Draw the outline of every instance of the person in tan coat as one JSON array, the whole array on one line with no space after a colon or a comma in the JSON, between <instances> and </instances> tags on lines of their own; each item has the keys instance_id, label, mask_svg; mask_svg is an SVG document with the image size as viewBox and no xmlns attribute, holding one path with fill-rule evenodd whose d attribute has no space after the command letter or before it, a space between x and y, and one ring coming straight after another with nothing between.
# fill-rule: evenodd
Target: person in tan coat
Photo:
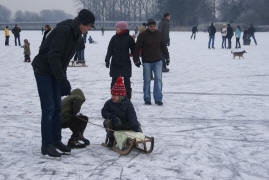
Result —
<instances>
[{"instance_id":1,"label":"person in tan coat","mask_svg":"<svg viewBox=\"0 0 269 180\"><path fill-rule=\"evenodd\" d=\"M23 45L24 51L25 61L23 62L31 62L30 56L31 54L30 48L30 44L28 40L26 39L24 39L24 47Z\"/></svg>"}]
</instances>

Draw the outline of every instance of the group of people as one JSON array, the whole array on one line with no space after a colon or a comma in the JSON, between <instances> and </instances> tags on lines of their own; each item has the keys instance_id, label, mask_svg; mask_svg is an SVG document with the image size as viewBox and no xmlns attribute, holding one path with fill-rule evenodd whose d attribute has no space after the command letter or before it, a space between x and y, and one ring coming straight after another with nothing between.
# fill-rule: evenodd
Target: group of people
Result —
<instances>
[{"instance_id":1,"label":"group of people","mask_svg":"<svg viewBox=\"0 0 269 180\"><path fill-rule=\"evenodd\" d=\"M224 24L221 29L222 41L222 45L221 45L224 50L224 48L231 49L232 47L232 39L234 35L236 38L236 44L235 48L241 48L241 44L240 41L242 33L242 31L240 25L237 25L235 31L231 25L232 24ZM250 38L252 37L256 45L257 45L257 42L255 37L255 33L256 31L252 23L251 26L247 29L244 31L243 40L243 41L245 45L249 45L250 42ZM211 24L208 28L209 37L208 48L211 49L215 49L214 43L215 39L216 29L213 22ZM227 44L227 39L228 41L228 47ZM248 41L249 43L245 43Z\"/></svg>"},{"instance_id":2,"label":"group of people","mask_svg":"<svg viewBox=\"0 0 269 180\"><path fill-rule=\"evenodd\" d=\"M90 141L83 136L88 120L87 116L80 114L80 110L82 105L86 99L82 90L78 89L71 90L70 82L68 81L66 73L69 62L76 52L81 51L85 42L82 37L93 27L95 20L95 16L89 10L83 9L79 13L75 19L63 21L56 25L53 31L45 32L39 51L32 63L41 105L42 114L41 121L41 131L42 139L41 154L55 157L59 157L66 153L70 153L72 148L83 148L90 144ZM110 69L110 76L112 77L111 88L111 99L106 102L101 112L109 141L108 146L112 146L114 142L114 137L111 130L132 130L138 132L142 132L141 126L137 119L136 113L132 103L131 104L132 91L130 79L132 74L132 67L130 59L132 55L135 66L139 67L143 64L144 88L143 87L145 105L151 105L151 100L150 85L152 78L152 72L154 75L154 98L156 105L163 106L162 81L163 58L167 59L164 62L168 65L170 61L167 46L170 44L165 41L164 34L155 28L157 24L155 20L151 19L146 23L147 28L139 34L137 40L129 34L128 25L125 21L121 21L116 24L116 33L111 39L109 43L105 60L105 66ZM61 128L70 128L73 133L66 146L61 140ZM167 12L163 18L170 16ZM62 100L60 97L67 96Z\"/></svg>"},{"instance_id":3,"label":"group of people","mask_svg":"<svg viewBox=\"0 0 269 180\"><path fill-rule=\"evenodd\" d=\"M20 47L24 48L24 62L31 62L31 58L30 57L31 53L30 48L30 44L28 40L29 39L24 39L24 44L22 47L21 44L20 37L21 29L16 23L15 26L12 30L13 36L14 34L15 46L19 45ZM10 37L9 32L9 28L7 25L4 30L5 34L5 46L9 46L9 41Z\"/></svg>"}]
</instances>

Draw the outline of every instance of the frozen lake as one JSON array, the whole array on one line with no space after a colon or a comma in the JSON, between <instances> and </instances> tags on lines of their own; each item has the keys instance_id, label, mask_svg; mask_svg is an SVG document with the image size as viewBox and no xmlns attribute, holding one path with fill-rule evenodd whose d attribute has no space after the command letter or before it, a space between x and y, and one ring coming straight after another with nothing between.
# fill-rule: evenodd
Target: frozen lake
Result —
<instances>
[{"instance_id":1,"label":"frozen lake","mask_svg":"<svg viewBox=\"0 0 269 180\"><path fill-rule=\"evenodd\" d=\"M171 59L170 72L163 75L164 107L159 107L155 105L149 106L144 105L142 88L143 84L142 68L133 67L132 87L134 92L132 101L134 105L143 130L146 135L155 137L155 150L149 155L142 154L135 150L127 156L121 156L99 145L105 140L105 130L89 124L84 135L92 141L89 147L79 150L73 150L71 156L65 156L60 160L49 160L41 156L40 149L41 145L40 120L41 113L40 104L32 68L29 64L24 63L23 49L15 46L11 36L9 48L4 46L4 32L0 31L0 119L0 180L35 179L44 180L48 179L55 180L113 179L164 180L269 180L269 50L269 33L256 33L258 46L252 45L247 47L243 46L247 53L244 60L234 60L230 50L220 49L221 37L219 32L216 38L216 50L207 50L208 34L198 32L196 41L190 40L190 32L171 32L171 38L170 55ZM81 112L87 115L92 123L102 124L101 109L106 101L110 96L110 85L111 79L104 63L108 43L114 32L105 32L105 36L101 36L101 32L89 32L97 44L87 45L85 52L87 68L68 68L68 77L73 88L80 88L85 92L86 100ZM37 53L42 37L40 31L22 31L22 40L27 37L31 44L32 60ZM64 144L68 141L71 134L70 130L65 129L62 134Z\"/></svg>"}]
</instances>

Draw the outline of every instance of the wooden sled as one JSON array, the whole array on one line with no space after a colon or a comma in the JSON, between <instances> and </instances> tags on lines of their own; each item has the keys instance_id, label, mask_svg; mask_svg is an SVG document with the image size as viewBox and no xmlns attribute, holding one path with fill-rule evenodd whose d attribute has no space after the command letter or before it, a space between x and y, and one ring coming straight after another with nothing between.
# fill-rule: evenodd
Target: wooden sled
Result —
<instances>
[{"instance_id":1,"label":"wooden sled","mask_svg":"<svg viewBox=\"0 0 269 180\"><path fill-rule=\"evenodd\" d=\"M133 148L135 148L141 152L148 154L152 152L154 148L154 137L151 137L145 136L145 139L143 140L137 140L133 138L128 137L125 145L123 149L121 151L121 149L117 147L117 143L115 139L113 146L111 148L113 151L119 153L121 155L127 155L131 152ZM106 137L105 142L105 143L101 144L105 147L108 147L108 137ZM150 144L150 147L148 148L147 144Z\"/></svg>"},{"instance_id":2,"label":"wooden sled","mask_svg":"<svg viewBox=\"0 0 269 180\"><path fill-rule=\"evenodd\" d=\"M85 61L78 60L76 61L72 60L74 61L71 61L71 65L67 66L70 67L88 67L85 63Z\"/></svg>"}]
</instances>

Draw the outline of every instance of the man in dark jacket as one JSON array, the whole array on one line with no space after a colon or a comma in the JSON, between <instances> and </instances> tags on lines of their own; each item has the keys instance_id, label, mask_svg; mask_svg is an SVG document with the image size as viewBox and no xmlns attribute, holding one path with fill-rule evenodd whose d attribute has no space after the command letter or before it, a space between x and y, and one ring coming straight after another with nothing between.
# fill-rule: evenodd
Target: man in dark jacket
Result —
<instances>
[{"instance_id":1,"label":"man in dark jacket","mask_svg":"<svg viewBox=\"0 0 269 180\"><path fill-rule=\"evenodd\" d=\"M214 45L215 37L216 29L213 23L213 21L210 26L208 28L209 37L208 48L211 49L211 48L215 49ZM212 46L211 44L212 42Z\"/></svg>"},{"instance_id":2,"label":"man in dark jacket","mask_svg":"<svg viewBox=\"0 0 269 180\"><path fill-rule=\"evenodd\" d=\"M12 30L13 35L14 33L15 45L16 47L17 45L17 39L18 41L19 46L21 46L20 38L20 34L21 30L20 27L17 26L17 23L13 29Z\"/></svg>"},{"instance_id":3,"label":"man in dark jacket","mask_svg":"<svg viewBox=\"0 0 269 180\"><path fill-rule=\"evenodd\" d=\"M170 46L170 39L169 35L170 29L169 22L171 18L170 13L165 13L163 18L159 24L158 29L163 35L164 41L166 45L166 46ZM164 54L162 57L163 64L163 68L162 71L165 72L169 72L169 68L168 70L167 65L170 63L168 62L167 64Z\"/></svg>"},{"instance_id":4,"label":"man in dark jacket","mask_svg":"<svg viewBox=\"0 0 269 180\"><path fill-rule=\"evenodd\" d=\"M102 117L105 119L104 123L104 127L107 128L107 137L109 140L108 146L112 147L114 140L113 132L110 130L132 130L138 132L142 132L140 125L140 124L137 119L136 113L132 103L126 98L126 91L125 86L124 86L122 77L119 77L111 90L111 92L112 98L106 102L101 112L102 113Z\"/></svg>"},{"instance_id":5,"label":"man in dark jacket","mask_svg":"<svg viewBox=\"0 0 269 180\"><path fill-rule=\"evenodd\" d=\"M80 48L81 44L84 44L81 35L90 30L94 23L95 19L94 15L89 11L83 8L74 20L67 20L60 23L50 33L40 47L38 55L35 57L32 64L37 84L38 92L40 97L42 113L41 125L42 143L41 151L43 155L47 155L55 157L59 157L62 155L56 149L56 148L63 152L69 152L72 150L61 142L61 96L70 95L71 87L66 75L67 67L76 50Z\"/></svg>"},{"instance_id":6,"label":"man in dark jacket","mask_svg":"<svg viewBox=\"0 0 269 180\"><path fill-rule=\"evenodd\" d=\"M90 144L89 140L85 138L83 134L86 128L88 120L88 117L81 114L79 114L81 107L85 101L86 100L84 94L81 89L76 89L72 91L70 96L65 97L62 101L61 109L62 111L61 118L62 116L62 128L68 128L72 131L72 135L68 142L68 146L71 148L83 148ZM82 141L83 143L79 142Z\"/></svg>"},{"instance_id":7,"label":"man in dark jacket","mask_svg":"<svg viewBox=\"0 0 269 180\"><path fill-rule=\"evenodd\" d=\"M139 58L139 54L141 47L142 49L143 74L144 82L144 86L143 90L144 94L144 100L146 105L151 105L151 99L150 86L152 75L151 77L153 71L154 75L154 97L156 105L163 105L162 98L163 98L162 89L162 55L164 55L166 59L166 63L169 64L170 60L169 59L169 55L166 43L165 42L162 33L156 29L156 22L151 18L148 22L148 29L139 35L135 46L134 59L135 64L139 67L141 63Z\"/></svg>"},{"instance_id":8,"label":"man in dark jacket","mask_svg":"<svg viewBox=\"0 0 269 180\"><path fill-rule=\"evenodd\" d=\"M192 27L192 31L191 40L193 37L195 41L196 37L196 33L198 32L198 23L197 25Z\"/></svg>"},{"instance_id":9,"label":"man in dark jacket","mask_svg":"<svg viewBox=\"0 0 269 180\"><path fill-rule=\"evenodd\" d=\"M228 45L228 49L231 49L232 47L232 38L234 35L234 31L230 24L228 24L227 29L227 33Z\"/></svg>"},{"instance_id":10,"label":"man in dark jacket","mask_svg":"<svg viewBox=\"0 0 269 180\"><path fill-rule=\"evenodd\" d=\"M123 21L121 21L116 23L116 33L111 39L108 47L107 54L105 59L106 67L109 68L110 66L110 76L112 77L111 88L112 88L118 77L124 77L124 81L125 87L127 91L127 96L130 100L131 98L131 90L132 92L130 79L132 74L132 69L130 57L129 52L134 53L134 49L135 43L133 38L129 35L129 31L127 28L127 23ZM112 56L111 65L110 64L110 60Z\"/></svg>"},{"instance_id":11,"label":"man in dark jacket","mask_svg":"<svg viewBox=\"0 0 269 180\"><path fill-rule=\"evenodd\" d=\"M252 37L256 45L257 45L257 42L255 36L256 29L254 28L253 24L251 24L248 30L249 34L250 32L250 37Z\"/></svg>"}]
</instances>

